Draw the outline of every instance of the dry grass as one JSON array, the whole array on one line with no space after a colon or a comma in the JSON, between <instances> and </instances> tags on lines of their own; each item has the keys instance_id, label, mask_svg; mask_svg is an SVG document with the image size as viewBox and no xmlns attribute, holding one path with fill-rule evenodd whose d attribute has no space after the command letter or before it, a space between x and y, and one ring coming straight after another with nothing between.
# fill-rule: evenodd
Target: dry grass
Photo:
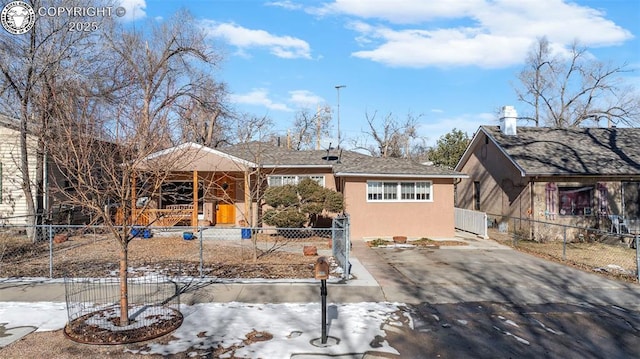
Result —
<instances>
[{"instance_id":1,"label":"dry grass","mask_svg":"<svg viewBox=\"0 0 640 359\"><path fill-rule=\"evenodd\" d=\"M621 241L616 240L604 242L599 241L569 242L564 246L561 240L543 242L519 239L514 244L513 233L502 233L495 230L489 230L490 238L521 251L546 259L575 267L586 271L598 273L613 278L633 282L637 281L637 272L636 252Z\"/></svg>"},{"instance_id":2,"label":"dry grass","mask_svg":"<svg viewBox=\"0 0 640 359\"><path fill-rule=\"evenodd\" d=\"M224 278L312 278L312 264L316 261L316 257L304 257L302 249L304 245L313 244L320 250L328 250L330 246L326 238L317 237L305 238L301 240L290 240L275 236L266 236L258 239L255 251L251 240L203 240L201 249L199 240L183 240L180 235L158 236L148 239L134 239L129 245L129 265L133 276L153 272L174 276L198 276L200 272L200 257L203 262L203 275ZM105 277L116 276L119 259L119 243L105 235L74 235L65 243L54 244L53 261L53 277ZM49 277L49 242L34 244L26 240L4 235L0 240L0 277Z\"/></svg>"}]
</instances>

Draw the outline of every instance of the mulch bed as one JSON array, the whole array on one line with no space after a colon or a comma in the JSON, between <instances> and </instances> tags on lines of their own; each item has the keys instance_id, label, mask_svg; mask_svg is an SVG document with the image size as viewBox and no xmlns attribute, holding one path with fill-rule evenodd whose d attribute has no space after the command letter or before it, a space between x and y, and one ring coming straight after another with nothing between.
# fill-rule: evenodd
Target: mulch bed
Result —
<instances>
[{"instance_id":1,"label":"mulch bed","mask_svg":"<svg viewBox=\"0 0 640 359\"><path fill-rule=\"evenodd\" d=\"M104 323L109 322L115 326L119 325L119 317L115 316L113 308L109 309L104 309L86 314L69 322L64 329L65 336L74 341L85 344L112 345L125 344L139 342L154 339L169 333L180 327L183 321L183 316L179 311L168 307L164 307L171 315L158 316L141 327L136 327L121 330L117 329L108 329L101 325L96 323L95 318L100 318Z\"/></svg>"}]
</instances>

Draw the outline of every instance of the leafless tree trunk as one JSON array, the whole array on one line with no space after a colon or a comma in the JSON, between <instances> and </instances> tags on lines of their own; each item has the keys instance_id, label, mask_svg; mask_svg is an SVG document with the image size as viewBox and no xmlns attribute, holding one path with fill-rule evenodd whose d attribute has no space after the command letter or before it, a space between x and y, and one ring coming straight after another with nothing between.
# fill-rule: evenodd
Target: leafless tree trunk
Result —
<instances>
[{"instance_id":1,"label":"leafless tree trunk","mask_svg":"<svg viewBox=\"0 0 640 359\"><path fill-rule=\"evenodd\" d=\"M150 204L146 201L140 209L136 199L142 197L157 198L161 187L171 174L187 165L195 154L178 151L161 156L153 155L179 141L184 104L193 101L205 107L203 94L208 84L215 83L209 74L219 59L202 33L190 25L189 14L181 13L158 24L150 24L148 33L141 34L116 26L106 29L102 36L100 65L92 67L101 71L67 81L51 80L51 94L48 100L55 104L56 126L52 126L50 154L59 171L72 190L68 192L61 183L57 183L57 195L64 197L66 203L77 205L91 212L107 226L120 245L119 277L120 281L120 325L128 325L128 245L133 238L131 229L134 225L146 222L143 210ZM111 204L118 205L117 215L112 212ZM213 97L219 94L209 93Z\"/></svg>"},{"instance_id":2,"label":"leafless tree trunk","mask_svg":"<svg viewBox=\"0 0 640 359\"><path fill-rule=\"evenodd\" d=\"M215 148L225 144L231 143L232 130L231 125L233 114L225 107L224 102L226 98L226 90L224 85L211 80L203 82L194 95L184 99L178 104L179 108L178 112L182 120L179 126L181 137L178 139L180 143L187 142L193 142L209 147Z\"/></svg>"}]
</instances>

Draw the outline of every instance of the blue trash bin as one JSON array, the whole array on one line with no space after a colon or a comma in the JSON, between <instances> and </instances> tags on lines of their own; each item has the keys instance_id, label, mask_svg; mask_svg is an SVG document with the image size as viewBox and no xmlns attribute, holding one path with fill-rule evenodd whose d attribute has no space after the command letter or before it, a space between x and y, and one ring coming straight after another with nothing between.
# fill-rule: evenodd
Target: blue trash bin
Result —
<instances>
[{"instance_id":1,"label":"blue trash bin","mask_svg":"<svg viewBox=\"0 0 640 359\"><path fill-rule=\"evenodd\" d=\"M142 236L142 234L141 229L137 227L133 227L130 232L131 236L132 237L134 238Z\"/></svg>"},{"instance_id":2,"label":"blue trash bin","mask_svg":"<svg viewBox=\"0 0 640 359\"><path fill-rule=\"evenodd\" d=\"M241 231L241 238L244 239L250 239L251 237L251 229L249 228L242 228Z\"/></svg>"}]
</instances>

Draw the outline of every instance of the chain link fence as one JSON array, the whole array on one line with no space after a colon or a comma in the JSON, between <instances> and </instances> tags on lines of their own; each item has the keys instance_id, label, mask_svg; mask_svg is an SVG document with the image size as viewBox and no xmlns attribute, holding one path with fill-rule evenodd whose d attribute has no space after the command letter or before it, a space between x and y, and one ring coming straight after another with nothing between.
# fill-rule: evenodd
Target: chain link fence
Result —
<instances>
[{"instance_id":1,"label":"chain link fence","mask_svg":"<svg viewBox=\"0 0 640 359\"><path fill-rule=\"evenodd\" d=\"M135 227L130 230L131 240L127 248L129 277L152 275L229 279L248 278L281 279L313 279L313 266L318 256L326 256L333 264L335 277L341 277L345 274L338 268L342 265L333 260L332 245L333 228L231 228L209 227ZM32 227L18 226L0 226L0 278L21 277L67 278L105 278L118 276L121 246L110 228L100 226L45 225Z\"/></svg>"},{"instance_id":2,"label":"chain link fence","mask_svg":"<svg viewBox=\"0 0 640 359\"><path fill-rule=\"evenodd\" d=\"M637 228L630 228L623 233L611 232L609 228L601 229L581 227L521 218L492 215L488 215L489 237L524 252L530 253L548 259L575 266L585 270L600 273L617 278L632 281L640 281L639 269L640 265L640 256L638 244L640 234Z\"/></svg>"}]
</instances>

